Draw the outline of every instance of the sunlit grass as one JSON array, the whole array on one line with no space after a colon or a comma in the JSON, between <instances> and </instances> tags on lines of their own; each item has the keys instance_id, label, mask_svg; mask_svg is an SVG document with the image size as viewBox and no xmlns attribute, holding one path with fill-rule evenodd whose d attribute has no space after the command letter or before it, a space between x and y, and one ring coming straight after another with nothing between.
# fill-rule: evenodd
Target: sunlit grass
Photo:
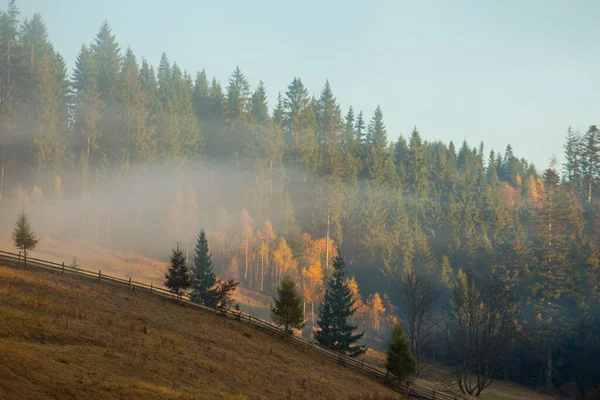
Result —
<instances>
[{"instance_id":1,"label":"sunlit grass","mask_svg":"<svg viewBox=\"0 0 600 400\"><path fill-rule=\"evenodd\" d=\"M230 320L139 291L133 293L125 288L27 268L0 267L0 398L37 399L64 398L107 399L113 398L176 399L253 399L290 398L297 399L374 398L399 398L394 392L377 382L343 368L304 348Z\"/></svg>"}]
</instances>

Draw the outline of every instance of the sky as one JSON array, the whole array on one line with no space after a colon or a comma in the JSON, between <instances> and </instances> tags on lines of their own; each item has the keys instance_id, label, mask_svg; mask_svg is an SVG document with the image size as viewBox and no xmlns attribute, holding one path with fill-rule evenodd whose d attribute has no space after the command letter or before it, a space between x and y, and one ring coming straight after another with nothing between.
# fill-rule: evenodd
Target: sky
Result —
<instances>
[{"instance_id":1,"label":"sky","mask_svg":"<svg viewBox=\"0 0 600 400\"><path fill-rule=\"evenodd\" d=\"M484 141L487 150L503 151L510 142L518 157L525 157L541 169L546 168L553 154L562 162L564 138L569 126L584 132L591 125L599 124L600 86L600 23L600 2L595 0L490 0L404 1L305 0L301 2L274 0L177 0L163 1L141 0L16 0L23 19L39 11L47 25L50 40L72 68L81 45L92 42L103 20L108 21L122 49L130 48L156 66L162 53L192 74L202 69L225 85L235 66L240 66L254 87L262 79L266 84L271 106L295 76L300 77L311 92L317 96L328 78L344 112L351 105L370 119L377 105L382 106L389 139L395 141L400 134L408 136L415 125L425 140L454 141L458 148L465 138L472 147Z\"/></svg>"}]
</instances>

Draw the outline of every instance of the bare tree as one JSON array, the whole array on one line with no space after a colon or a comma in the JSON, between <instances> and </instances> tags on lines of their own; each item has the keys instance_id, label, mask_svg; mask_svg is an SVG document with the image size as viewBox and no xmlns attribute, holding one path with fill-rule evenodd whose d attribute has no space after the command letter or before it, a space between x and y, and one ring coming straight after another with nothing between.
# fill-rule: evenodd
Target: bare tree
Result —
<instances>
[{"instance_id":1,"label":"bare tree","mask_svg":"<svg viewBox=\"0 0 600 400\"><path fill-rule=\"evenodd\" d=\"M401 315L407 326L407 333L410 343L410 349L417 364L416 370L417 375L421 375L424 369L422 362L422 357L425 347L431 343L434 337L434 329L436 324L434 316L435 307L439 294L432 282L422 275L417 275L412 270L404 273L401 281L399 290L401 306L400 310Z\"/></svg>"},{"instance_id":2,"label":"bare tree","mask_svg":"<svg viewBox=\"0 0 600 400\"><path fill-rule=\"evenodd\" d=\"M504 363L510 358L504 353L510 349L509 344L513 336L518 315L514 293L503 282L501 278L494 274L486 277L480 290L472 272L459 271L451 296L447 331L450 354L455 363L455 379L461 391L466 394L478 397L484 389L491 385L493 378L502 370Z\"/></svg>"}]
</instances>

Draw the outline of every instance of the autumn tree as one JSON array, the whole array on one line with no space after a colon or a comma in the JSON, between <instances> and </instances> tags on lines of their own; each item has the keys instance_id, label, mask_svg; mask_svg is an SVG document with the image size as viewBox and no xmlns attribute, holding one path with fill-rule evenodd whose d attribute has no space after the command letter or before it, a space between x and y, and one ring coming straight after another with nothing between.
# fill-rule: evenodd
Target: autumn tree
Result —
<instances>
[{"instance_id":1,"label":"autumn tree","mask_svg":"<svg viewBox=\"0 0 600 400\"><path fill-rule=\"evenodd\" d=\"M301 296L297 289L294 280L289 276L285 276L277 289L278 298L274 298L274 302L271 308L271 314L274 322L278 325L283 326L283 338L292 334L292 328L300 329L304 326L305 322L302 300Z\"/></svg>"},{"instance_id":2,"label":"autumn tree","mask_svg":"<svg viewBox=\"0 0 600 400\"><path fill-rule=\"evenodd\" d=\"M25 265L27 261L27 252L34 250L38 243L40 239L36 237L32 229L28 218L23 209L20 213L14 229L12 235L13 241L16 247L23 251L24 259Z\"/></svg>"},{"instance_id":3,"label":"autumn tree","mask_svg":"<svg viewBox=\"0 0 600 400\"><path fill-rule=\"evenodd\" d=\"M370 324L371 329L375 332L380 331L382 323L384 319L385 312L386 310L380 295L376 292L367 299L366 306L367 307Z\"/></svg>"},{"instance_id":4,"label":"autumn tree","mask_svg":"<svg viewBox=\"0 0 600 400\"><path fill-rule=\"evenodd\" d=\"M251 243L253 236L253 220L247 210L243 209L241 214L242 230L242 247L244 254L244 260L245 264L244 273L244 279L247 280L248 279L249 259L249 254ZM252 276L252 272L250 272L250 276Z\"/></svg>"},{"instance_id":5,"label":"autumn tree","mask_svg":"<svg viewBox=\"0 0 600 400\"><path fill-rule=\"evenodd\" d=\"M278 247L273 251L274 274L274 287L276 287L280 284L282 276L288 275L293 276L297 271L298 262L294 259L292 250L285 239L286 238L280 237Z\"/></svg>"}]
</instances>

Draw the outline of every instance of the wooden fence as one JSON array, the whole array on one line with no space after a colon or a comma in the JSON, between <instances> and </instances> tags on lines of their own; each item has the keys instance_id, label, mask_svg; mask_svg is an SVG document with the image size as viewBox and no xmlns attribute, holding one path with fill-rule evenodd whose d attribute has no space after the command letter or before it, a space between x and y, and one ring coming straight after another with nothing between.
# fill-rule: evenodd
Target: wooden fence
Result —
<instances>
[{"instance_id":1,"label":"wooden fence","mask_svg":"<svg viewBox=\"0 0 600 400\"><path fill-rule=\"evenodd\" d=\"M254 327L281 337L283 333L283 329L269 322L251 315L232 309L212 308L193 302L188 295L183 295L180 299L173 293L164 287L158 286L151 283L150 285L128 279L124 279L103 274L101 270L96 272L70 266L63 263L57 263L30 257L27 257L27 266L33 266L65 274L74 275L94 280L98 282L105 281L121 285L133 290L136 288L146 290L154 294L170 298L188 305L244 322ZM428 400L454 400L463 399L464 397L441 392L413 383L400 381L386 371L365 363L361 360L343 355L322 347L315 341L308 340L296 335L292 335L289 340L315 351L345 367L379 380L411 399ZM23 258L21 254L17 254L0 250L0 261L14 262L21 263Z\"/></svg>"}]
</instances>

